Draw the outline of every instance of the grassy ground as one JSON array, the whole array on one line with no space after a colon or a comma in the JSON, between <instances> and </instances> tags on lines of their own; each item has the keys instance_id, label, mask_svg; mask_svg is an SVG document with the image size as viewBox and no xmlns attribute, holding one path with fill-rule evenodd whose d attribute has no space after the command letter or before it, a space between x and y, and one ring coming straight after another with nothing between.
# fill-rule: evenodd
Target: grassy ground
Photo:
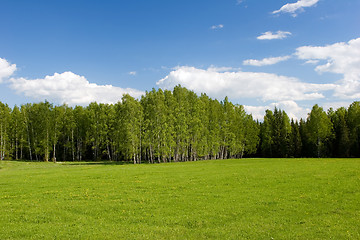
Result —
<instances>
[{"instance_id":1,"label":"grassy ground","mask_svg":"<svg viewBox=\"0 0 360 240\"><path fill-rule=\"evenodd\" d=\"M0 239L204 239L208 238L215 239L360 239L360 159L243 159L148 165L127 165L79 163L68 163L0 162Z\"/></svg>"}]
</instances>

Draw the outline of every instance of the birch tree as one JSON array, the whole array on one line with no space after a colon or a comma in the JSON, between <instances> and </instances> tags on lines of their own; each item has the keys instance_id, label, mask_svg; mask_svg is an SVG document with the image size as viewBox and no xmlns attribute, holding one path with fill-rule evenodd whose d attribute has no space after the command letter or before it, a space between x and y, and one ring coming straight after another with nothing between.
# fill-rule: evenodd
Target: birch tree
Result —
<instances>
[{"instance_id":1,"label":"birch tree","mask_svg":"<svg viewBox=\"0 0 360 240\"><path fill-rule=\"evenodd\" d=\"M4 160L5 158L9 158L9 134L9 122L11 109L8 106L8 105L1 102L0 103L0 160Z\"/></svg>"},{"instance_id":2,"label":"birch tree","mask_svg":"<svg viewBox=\"0 0 360 240\"><path fill-rule=\"evenodd\" d=\"M308 121L307 126L309 130L310 134L309 137L309 141L315 145L316 145L317 151L317 157L320 157L322 152L321 151L323 147L324 142L332 135L332 124L326 113L324 111L322 107L320 107L316 104L317 105L314 105L311 111L308 116L307 123Z\"/></svg>"}]
</instances>

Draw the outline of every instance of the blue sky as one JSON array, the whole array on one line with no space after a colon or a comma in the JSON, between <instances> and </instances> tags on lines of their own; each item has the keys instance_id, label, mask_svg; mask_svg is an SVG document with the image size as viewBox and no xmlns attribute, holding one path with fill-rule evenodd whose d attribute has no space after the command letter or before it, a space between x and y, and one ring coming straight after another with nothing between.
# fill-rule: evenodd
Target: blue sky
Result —
<instances>
[{"instance_id":1,"label":"blue sky","mask_svg":"<svg viewBox=\"0 0 360 240\"><path fill-rule=\"evenodd\" d=\"M136 97L153 88L171 88L175 85L180 84L198 93L205 92L210 96L222 100L226 95L235 103L245 105L248 112L261 119L265 109L277 106L287 111L290 117L304 117L316 102L325 108L347 106L352 102L360 99L360 0L341 1L337 0L217 0L177 1L173 0L91 1L34 1L0 0L0 101L12 105L48 100L57 104L86 105L92 101L113 103L119 100L123 93L129 93Z\"/></svg>"}]
</instances>

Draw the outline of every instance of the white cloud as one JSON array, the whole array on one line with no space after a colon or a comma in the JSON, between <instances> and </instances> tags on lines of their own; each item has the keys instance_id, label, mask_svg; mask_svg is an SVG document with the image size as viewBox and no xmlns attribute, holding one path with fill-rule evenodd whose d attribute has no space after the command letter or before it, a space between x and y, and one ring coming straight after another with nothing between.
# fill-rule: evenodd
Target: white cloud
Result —
<instances>
[{"instance_id":1,"label":"white cloud","mask_svg":"<svg viewBox=\"0 0 360 240\"><path fill-rule=\"evenodd\" d=\"M136 71L133 71L129 72L129 75L135 76L137 73Z\"/></svg>"},{"instance_id":2,"label":"white cloud","mask_svg":"<svg viewBox=\"0 0 360 240\"><path fill-rule=\"evenodd\" d=\"M241 68L225 67L217 67L213 65L212 65L207 69L208 71L219 72L235 71L239 71L240 69ZM176 67L176 68L173 69L175 70L180 69L178 68L180 67Z\"/></svg>"},{"instance_id":3,"label":"white cloud","mask_svg":"<svg viewBox=\"0 0 360 240\"><path fill-rule=\"evenodd\" d=\"M0 58L0 83L1 83L6 79L10 77L16 70L16 64L11 64L5 59Z\"/></svg>"},{"instance_id":4,"label":"white cloud","mask_svg":"<svg viewBox=\"0 0 360 240\"><path fill-rule=\"evenodd\" d=\"M268 31L257 37L258 40L267 40L282 39L286 38L291 35L291 32L282 31L278 31L275 33L270 32L272 31Z\"/></svg>"},{"instance_id":5,"label":"white cloud","mask_svg":"<svg viewBox=\"0 0 360 240\"><path fill-rule=\"evenodd\" d=\"M354 102L350 101L340 101L338 102L327 102L323 104L322 105L323 109L326 111L331 108L333 108L333 110L337 110L339 108L343 107L347 108Z\"/></svg>"},{"instance_id":6,"label":"white cloud","mask_svg":"<svg viewBox=\"0 0 360 240\"><path fill-rule=\"evenodd\" d=\"M244 106L246 112L252 114L253 118L262 121L264 117L266 109L267 110L272 110L276 107L279 109L283 110L286 112L290 119L298 120L302 119L300 118L306 119L307 115L311 110L310 108L306 108L299 106L296 102L291 100L289 100L285 101L275 102L265 106Z\"/></svg>"},{"instance_id":7,"label":"white cloud","mask_svg":"<svg viewBox=\"0 0 360 240\"><path fill-rule=\"evenodd\" d=\"M70 72L65 72L60 74L56 73L51 76L46 76L45 78L41 79L28 80L24 78L12 78L10 87L20 93L32 98L42 100L46 99L52 101L74 105L85 105L94 101L105 103L114 103L120 100L123 94L127 93L134 97L139 97L144 93L141 91L129 88L125 88L115 87L111 85L99 85L88 82L84 76L80 76Z\"/></svg>"},{"instance_id":8,"label":"white cloud","mask_svg":"<svg viewBox=\"0 0 360 240\"><path fill-rule=\"evenodd\" d=\"M335 96L349 99L360 98L360 37L349 41L348 43L342 42L324 46L305 46L297 48L295 55L297 55L299 59L307 60L307 62L312 61L319 61L315 69L319 73L327 72L339 74L343 74L343 79L338 82L335 91Z\"/></svg>"},{"instance_id":9,"label":"white cloud","mask_svg":"<svg viewBox=\"0 0 360 240\"><path fill-rule=\"evenodd\" d=\"M218 24L220 25L215 25L211 26L211 29L213 30L220 29L221 29L225 26L222 24Z\"/></svg>"},{"instance_id":10,"label":"white cloud","mask_svg":"<svg viewBox=\"0 0 360 240\"><path fill-rule=\"evenodd\" d=\"M272 12L272 14L283 13L283 12L292 14L293 18L297 16L297 12L302 12L305 7L311 7L315 5L319 0L299 0L295 3L288 3L284 5L278 10Z\"/></svg>"},{"instance_id":11,"label":"white cloud","mask_svg":"<svg viewBox=\"0 0 360 240\"><path fill-rule=\"evenodd\" d=\"M314 65L320 62L318 61L320 60L309 60L304 63L309 64L314 64Z\"/></svg>"},{"instance_id":12,"label":"white cloud","mask_svg":"<svg viewBox=\"0 0 360 240\"><path fill-rule=\"evenodd\" d=\"M200 69L193 67L182 66L171 72L164 78L157 82L160 87L170 89L179 84L198 93L206 93L213 97L220 98L227 96L233 99L250 98L260 99L264 101L273 100L277 101L292 100L307 100L324 98L322 91L331 90L336 86L332 84L312 84L302 82L295 78L266 73L246 72L239 71L235 72L221 72L210 69Z\"/></svg>"},{"instance_id":13,"label":"white cloud","mask_svg":"<svg viewBox=\"0 0 360 240\"><path fill-rule=\"evenodd\" d=\"M237 5L241 4L244 0L237 0Z\"/></svg>"},{"instance_id":14,"label":"white cloud","mask_svg":"<svg viewBox=\"0 0 360 240\"><path fill-rule=\"evenodd\" d=\"M310 108L305 108L300 106L294 101L288 100L290 101L282 101L275 103L273 103L269 106L273 107L269 109L274 109L276 105L277 108L285 111L290 119L298 120L302 119L300 118L306 119L308 114L311 110Z\"/></svg>"},{"instance_id":15,"label":"white cloud","mask_svg":"<svg viewBox=\"0 0 360 240\"><path fill-rule=\"evenodd\" d=\"M271 108L268 106L250 106L244 105L244 107L245 111L249 114L252 114L253 118L259 120L259 121L263 121L265 113L266 110Z\"/></svg>"},{"instance_id":16,"label":"white cloud","mask_svg":"<svg viewBox=\"0 0 360 240\"><path fill-rule=\"evenodd\" d=\"M281 57L277 57L265 58L261 60L250 59L246 60L243 61L243 65L260 66L272 65L280 62L288 60L291 57L289 56L279 56Z\"/></svg>"}]
</instances>

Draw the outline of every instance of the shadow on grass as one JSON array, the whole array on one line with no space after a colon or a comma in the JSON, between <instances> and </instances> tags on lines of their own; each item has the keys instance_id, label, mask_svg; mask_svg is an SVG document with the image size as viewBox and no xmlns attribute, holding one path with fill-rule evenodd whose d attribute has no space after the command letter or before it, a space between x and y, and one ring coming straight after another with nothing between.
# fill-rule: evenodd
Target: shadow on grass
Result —
<instances>
[{"instance_id":1,"label":"shadow on grass","mask_svg":"<svg viewBox=\"0 0 360 240\"><path fill-rule=\"evenodd\" d=\"M97 165L128 165L132 164L132 163L120 161L98 161L94 162L56 162L65 165Z\"/></svg>"},{"instance_id":2,"label":"shadow on grass","mask_svg":"<svg viewBox=\"0 0 360 240\"><path fill-rule=\"evenodd\" d=\"M59 161L55 162L56 164L69 165L129 165L133 164L132 162L122 161L108 161L104 160L106 161L84 161L80 162L66 161ZM28 160L24 159L18 160L8 160L11 162L16 162L33 163L44 163L45 161ZM48 163L53 163L53 161L48 161Z\"/></svg>"},{"instance_id":3,"label":"shadow on grass","mask_svg":"<svg viewBox=\"0 0 360 240\"><path fill-rule=\"evenodd\" d=\"M70 161L62 162L56 162L65 165L134 165L134 163L131 161L111 161L106 160L102 161L93 161L75 162ZM153 164L146 161L144 161L140 163L142 164L135 164L136 165L153 165Z\"/></svg>"}]
</instances>

